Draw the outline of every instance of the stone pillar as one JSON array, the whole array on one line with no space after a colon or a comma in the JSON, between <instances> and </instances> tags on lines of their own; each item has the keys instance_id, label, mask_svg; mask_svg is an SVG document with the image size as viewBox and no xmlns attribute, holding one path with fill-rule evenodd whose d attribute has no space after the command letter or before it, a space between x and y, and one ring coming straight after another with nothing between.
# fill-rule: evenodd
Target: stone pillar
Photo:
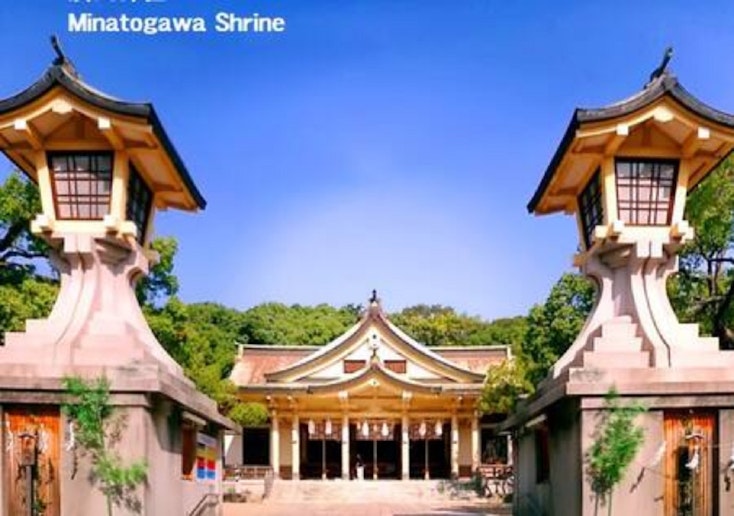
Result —
<instances>
[{"instance_id":1,"label":"stone pillar","mask_svg":"<svg viewBox=\"0 0 734 516\"><path fill-rule=\"evenodd\" d=\"M403 413L401 421L401 480L409 480L409 461L410 463L409 454L409 419L406 413Z\"/></svg>"},{"instance_id":2,"label":"stone pillar","mask_svg":"<svg viewBox=\"0 0 734 516\"><path fill-rule=\"evenodd\" d=\"M480 452L480 437L479 422L477 414L474 414L471 421L471 447L472 469L472 474L478 470L481 461Z\"/></svg>"},{"instance_id":3,"label":"stone pillar","mask_svg":"<svg viewBox=\"0 0 734 516\"><path fill-rule=\"evenodd\" d=\"M350 480L350 442L349 419L348 415L344 414L342 418L341 443L342 461L341 467L342 479L346 480Z\"/></svg>"},{"instance_id":4,"label":"stone pillar","mask_svg":"<svg viewBox=\"0 0 734 516\"><path fill-rule=\"evenodd\" d=\"M450 440L451 448L451 477L455 479L459 477L459 460L458 462L459 454L459 436L458 417L455 412L451 417L451 442Z\"/></svg>"},{"instance_id":5,"label":"stone pillar","mask_svg":"<svg viewBox=\"0 0 734 516\"><path fill-rule=\"evenodd\" d=\"M243 464L243 434L225 434L223 439L224 441L224 453L223 455L226 465L238 465Z\"/></svg>"},{"instance_id":6,"label":"stone pillar","mask_svg":"<svg viewBox=\"0 0 734 516\"><path fill-rule=\"evenodd\" d=\"M270 447L270 464L273 470L275 479L280 477L280 445L279 422L276 411L273 411L271 417Z\"/></svg>"},{"instance_id":7,"label":"stone pillar","mask_svg":"<svg viewBox=\"0 0 734 516\"><path fill-rule=\"evenodd\" d=\"M512 435L508 433L507 438L507 464L509 465L513 465L513 444Z\"/></svg>"},{"instance_id":8,"label":"stone pillar","mask_svg":"<svg viewBox=\"0 0 734 516\"><path fill-rule=\"evenodd\" d=\"M292 420L292 454L292 479L297 481L300 477L300 441L299 416L294 414Z\"/></svg>"}]
</instances>

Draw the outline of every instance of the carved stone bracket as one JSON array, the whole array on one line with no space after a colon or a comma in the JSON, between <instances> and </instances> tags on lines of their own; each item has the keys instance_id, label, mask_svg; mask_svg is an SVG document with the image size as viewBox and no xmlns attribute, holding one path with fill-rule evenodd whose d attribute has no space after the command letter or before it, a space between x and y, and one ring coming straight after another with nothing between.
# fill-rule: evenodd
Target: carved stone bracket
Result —
<instances>
[{"instance_id":1,"label":"carved stone bracket","mask_svg":"<svg viewBox=\"0 0 734 516\"><path fill-rule=\"evenodd\" d=\"M48 319L27 321L25 333L6 333L6 346L0 350L0 362L84 366L126 366L138 364L154 364L183 379L181 367L170 357L157 340L148 326L135 295L134 284L149 269L149 258L138 244L100 234L53 234L49 240L54 246L51 259L61 275L59 295Z\"/></svg>"},{"instance_id":2,"label":"carved stone bracket","mask_svg":"<svg viewBox=\"0 0 734 516\"><path fill-rule=\"evenodd\" d=\"M677 271L677 245L667 246L665 242L644 239L633 244L605 246L589 256L581 266L582 273L593 279L597 287L597 301L583 328L572 345L553 367L553 378L558 377L569 368L590 368L616 369L621 368L731 366L734 362L734 355L719 351L717 338L700 337L698 324L683 324L678 321L667 296L666 283L669 276Z\"/></svg>"}]
</instances>

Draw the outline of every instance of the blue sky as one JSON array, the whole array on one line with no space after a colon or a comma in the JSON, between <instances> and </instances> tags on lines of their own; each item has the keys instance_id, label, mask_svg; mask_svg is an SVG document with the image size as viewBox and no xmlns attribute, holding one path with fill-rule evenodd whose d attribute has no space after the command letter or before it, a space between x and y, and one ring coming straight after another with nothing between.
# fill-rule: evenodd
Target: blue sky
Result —
<instances>
[{"instance_id":1,"label":"blue sky","mask_svg":"<svg viewBox=\"0 0 734 516\"><path fill-rule=\"evenodd\" d=\"M419 302L447 304L465 312L491 318L521 314L545 298L554 281L569 268L577 239L574 219L560 215L536 219L524 210L576 106L596 106L616 101L639 90L669 44L676 48L671 66L688 89L713 106L734 113L734 67L732 63L734 4L726 1L701 4L678 2L513 2L457 0L369 1L167 1L157 5L102 0L80 7L67 0L0 3L0 42L5 50L0 75L0 97L6 97L37 80L53 57L47 36L56 32L87 83L123 99L152 101L209 204L202 214L160 213L156 234L177 236L181 245L176 265L184 301L217 301L240 309L271 300L293 303L361 303L375 287L391 311ZM212 26L209 33L147 36L136 34L72 34L67 31L67 13L83 11L101 14L204 16ZM220 11L285 17L287 30L281 34L221 34L213 31L214 14ZM0 176L11 168L3 161Z\"/></svg>"}]
</instances>

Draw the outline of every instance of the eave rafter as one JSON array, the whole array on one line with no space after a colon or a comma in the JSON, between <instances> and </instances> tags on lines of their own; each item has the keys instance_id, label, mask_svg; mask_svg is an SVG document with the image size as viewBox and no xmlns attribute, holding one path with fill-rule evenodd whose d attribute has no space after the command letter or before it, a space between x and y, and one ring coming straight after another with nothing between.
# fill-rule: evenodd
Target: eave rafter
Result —
<instances>
[{"instance_id":1,"label":"eave rafter","mask_svg":"<svg viewBox=\"0 0 734 516\"><path fill-rule=\"evenodd\" d=\"M606 144L603 151L603 157L609 157L614 155L625 140L629 133L629 125L625 124L617 124L615 132L609 139Z\"/></svg>"},{"instance_id":2,"label":"eave rafter","mask_svg":"<svg viewBox=\"0 0 734 516\"><path fill-rule=\"evenodd\" d=\"M42 136L26 118L19 118L14 121L13 128L20 133L31 146L32 150L41 151L44 147L44 140Z\"/></svg>"},{"instance_id":3,"label":"eave rafter","mask_svg":"<svg viewBox=\"0 0 734 516\"><path fill-rule=\"evenodd\" d=\"M103 135L116 151L120 151L125 149L125 143L123 139L119 134L113 125L110 119L106 117L98 117L97 122L97 127Z\"/></svg>"}]
</instances>

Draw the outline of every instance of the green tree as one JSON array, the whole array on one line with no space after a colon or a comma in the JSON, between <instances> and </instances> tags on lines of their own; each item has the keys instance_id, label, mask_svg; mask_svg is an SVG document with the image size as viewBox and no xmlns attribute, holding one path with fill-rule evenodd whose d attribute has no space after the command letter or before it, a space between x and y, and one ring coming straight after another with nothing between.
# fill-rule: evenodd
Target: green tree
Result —
<instances>
[{"instance_id":1,"label":"green tree","mask_svg":"<svg viewBox=\"0 0 734 516\"><path fill-rule=\"evenodd\" d=\"M734 312L734 157L730 156L689 195L686 210L686 218L695 229L696 235L694 241L686 245L680 255L680 272L669 281L668 287L671 303L682 321L700 323L704 332L709 333L719 338L722 348L734 349L734 335L731 330Z\"/></svg>"},{"instance_id":2,"label":"green tree","mask_svg":"<svg viewBox=\"0 0 734 516\"><path fill-rule=\"evenodd\" d=\"M29 274L15 276L0 285L0 342L5 332L14 331L24 331L26 320L45 318L49 314L58 294L58 283L47 278Z\"/></svg>"},{"instance_id":3,"label":"green tree","mask_svg":"<svg viewBox=\"0 0 734 516\"><path fill-rule=\"evenodd\" d=\"M535 388L528 377L525 361L518 357L489 366L482 393L477 407L483 414L510 414L520 398L533 392Z\"/></svg>"},{"instance_id":4,"label":"green tree","mask_svg":"<svg viewBox=\"0 0 734 516\"><path fill-rule=\"evenodd\" d=\"M172 296L177 294L179 287L178 277L173 273L175 256L178 250L178 243L175 237L158 237L151 241L150 248L158 254L159 260L150 269L148 274L140 278L136 285L136 295L141 306L160 306Z\"/></svg>"},{"instance_id":5,"label":"green tree","mask_svg":"<svg viewBox=\"0 0 734 516\"><path fill-rule=\"evenodd\" d=\"M546 301L541 305L536 305L531 309L527 319L527 331L520 355L526 360L528 379L536 386L546 375L553 364L573 343L584 324L595 302L595 289L589 280L578 274L565 273L553 287Z\"/></svg>"},{"instance_id":6,"label":"green tree","mask_svg":"<svg viewBox=\"0 0 734 516\"><path fill-rule=\"evenodd\" d=\"M451 307L440 305L431 305L419 304L390 315L391 321L418 341L429 346L471 346L501 344L510 344L504 338L511 339L515 337L510 329L516 322L511 319L490 323L476 316L458 313Z\"/></svg>"},{"instance_id":7,"label":"green tree","mask_svg":"<svg viewBox=\"0 0 734 516\"><path fill-rule=\"evenodd\" d=\"M610 516L612 515L612 494L615 487L622 479L626 470L644 442L644 431L635 424L635 418L646 410L641 404L621 405L617 391L612 388L606 395L604 408L600 413L594 441L586 454L585 459L587 466L587 475L596 498L596 508L598 512L599 502L606 505Z\"/></svg>"},{"instance_id":8,"label":"green tree","mask_svg":"<svg viewBox=\"0 0 734 516\"><path fill-rule=\"evenodd\" d=\"M595 301L595 291L590 281L577 274L568 273L563 275L553 287L544 303L532 307L527 318L520 317L509 319L500 326L503 335L510 340L514 355L512 360L489 367L478 409L483 412L499 414L511 412L521 397L534 392L537 385L547 374L549 369L574 341L586 320Z\"/></svg>"},{"instance_id":9,"label":"green tree","mask_svg":"<svg viewBox=\"0 0 734 516\"><path fill-rule=\"evenodd\" d=\"M335 308L326 304L321 304L312 307L295 304L290 306L280 303L271 302L258 305L244 312L242 331L240 335L240 342L257 344L286 345L322 345L329 342L343 333L357 321L354 304L339 308Z\"/></svg>"},{"instance_id":10,"label":"green tree","mask_svg":"<svg viewBox=\"0 0 734 516\"><path fill-rule=\"evenodd\" d=\"M514 354L519 353L525 338L528 328L528 321L526 316L517 316L513 317L496 319L487 324L483 331L477 339L486 344L500 344L510 346Z\"/></svg>"},{"instance_id":11,"label":"green tree","mask_svg":"<svg viewBox=\"0 0 734 516\"><path fill-rule=\"evenodd\" d=\"M228 416L229 417L238 424L244 427L255 427L264 425L268 421L269 413L267 407L261 403L253 402L241 402L243 403L238 403L229 411Z\"/></svg>"},{"instance_id":12,"label":"green tree","mask_svg":"<svg viewBox=\"0 0 734 516\"><path fill-rule=\"evenodd\" d=\"M0 186L0 283L7 281L9 277L16 277L20 274L34 273L39 262L43 264L46 260L47 250L45 243L30 232L30 222L41 210L41 205L37 187L18 171L13 171Z\"/></svg>"},{"instance_id":13,"label":"green tree","mask_svg":"<svg viewBox=\"0 0 734 516\"><path fill-rule=\"evenodd\" d=\"M24 331L26 319L42 318L48 315L55 300L58 290L57 280L51 275L51 270L46 257L48 249L44 242L30 232L30 222L41 210L40 200L36 186L19 172L15 171L10 174L0 186L0 343L6 331Z\"/></svg>"}]
</instances>

